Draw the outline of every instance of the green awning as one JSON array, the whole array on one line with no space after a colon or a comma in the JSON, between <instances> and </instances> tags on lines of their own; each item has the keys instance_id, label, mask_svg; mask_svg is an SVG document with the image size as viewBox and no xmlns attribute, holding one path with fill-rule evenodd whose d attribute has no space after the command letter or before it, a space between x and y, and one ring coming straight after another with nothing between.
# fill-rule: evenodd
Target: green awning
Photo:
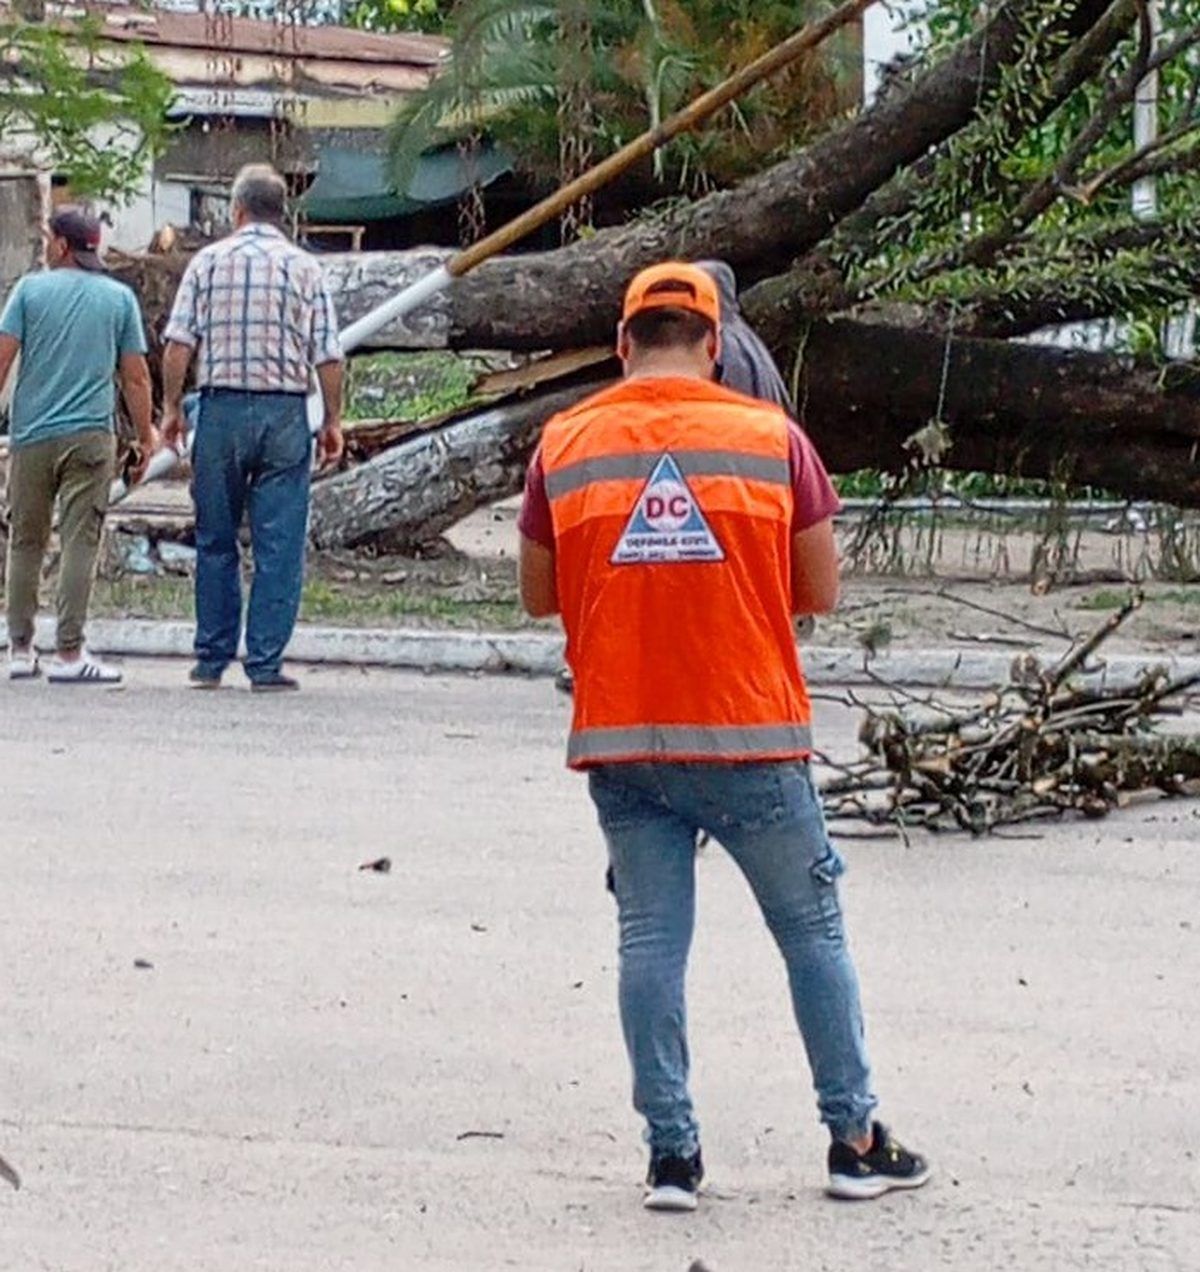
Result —
<instances>
[{"instance_id":1,"label":"green awning","mask_svg":"<svg viewBox=\"0 0 1200 1272\"><path fill-rule=\"evenodd\" d=\"M384 154L358 151L342 146L330 145L317 150L318 174L296 206L302 217L310 223L344 224L393 219L408 216L430 208L454 202L474 181L485 186L511 170L510 160L487 141L479 149L469 169L457 147L450 146L423 153L407 190L401 196L392 186Z\"/></svg>"}]
</instances>

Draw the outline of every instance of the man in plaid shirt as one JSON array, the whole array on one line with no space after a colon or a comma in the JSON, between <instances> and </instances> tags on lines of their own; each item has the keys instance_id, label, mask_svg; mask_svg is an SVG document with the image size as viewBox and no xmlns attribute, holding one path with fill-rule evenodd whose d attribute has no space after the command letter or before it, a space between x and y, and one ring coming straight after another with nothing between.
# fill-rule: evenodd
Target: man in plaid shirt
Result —
<instances>
[{"instance_id":1,"label":"man in plaid shirt","mask_svg":"<svg viewBox=\"0 0 1200 1272\"><path fill-rule=\"evenodd\" d=\"M248 165L236 177L231 198L234 233L196 253L182 278L165 332L163 439L179 450L186 436L182 399L187 370L195 357L199 405L192 456L197 550L195 663L189 679L198 688L218 688L225 668L236 659L240 634L242 598L238 533L244 512L248 513L254 566L246 624L246 672L254 692L298 689L298 681L282 673L282 656L294 629L302 589L312 450L306 403L314 368L324 402L323 424L317 435L317 458L323 467L341 458L342 359L333 304L319 264L282 234L287 192L283 178L268 165Z\"/></svg>"}]
</instances>

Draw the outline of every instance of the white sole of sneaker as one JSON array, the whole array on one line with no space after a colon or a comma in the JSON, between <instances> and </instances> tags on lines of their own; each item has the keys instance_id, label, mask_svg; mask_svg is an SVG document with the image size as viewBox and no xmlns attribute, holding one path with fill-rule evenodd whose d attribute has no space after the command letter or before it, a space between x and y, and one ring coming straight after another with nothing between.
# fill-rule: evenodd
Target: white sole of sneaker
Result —
<instances>
[{"instance_id":1,"label":"white sole of sneaker","mask_svg":"<svg viewBox=\"0 0 1200 1272\"><path fill-rule=\"evenodd\" d=\"M917 1189L927 1183L933 1173L927 1168L923 1173L906 1178L901 1178L875 1175L865 1178L860 1178L842 1175L831 1175L826 1190L828 1197L844 1200L872 1200L892 1191Z\"/></svg>"},{"instance_id":2,"label":"white sole of sneaker","mask_svg":"<svg viewBox=\"0 0 1200 1272\"><path fill-rule=\"evenodd\" d=\"M697 1193L673 1186L662 1186L651 1189L644 1198L643 1205L645 1209L670 1212L690 1212L696 1210L698 1204Z\"/></svg>"},{"instance_id":3,"label":"white sole of sneaker","mask_svg":"<svg viewBox=\"0 0 1200 1272\"><path fill-rule=\"evenodd\" d=\"M64 685L113 686L121 683L122 677L120 673L105 672L100 674L63 674L50 671L46 677L49 684Z\"/></svg>"}]
</instances>

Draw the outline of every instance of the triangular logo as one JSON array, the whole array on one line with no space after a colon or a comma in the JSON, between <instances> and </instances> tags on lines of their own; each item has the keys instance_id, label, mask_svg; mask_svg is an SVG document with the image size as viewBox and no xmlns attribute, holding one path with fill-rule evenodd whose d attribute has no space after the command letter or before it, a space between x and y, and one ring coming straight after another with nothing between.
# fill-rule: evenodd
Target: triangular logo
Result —
<instances>
[{"instance_id":1,"label":"triangular logo","mask_svg":"<svg viewBox=\"0 0 1200 1272\"><path fill-rule=\"evenodd\" d=\"M724 561L725 553L708 524L690 488L670 454L665 452L655 466L640 494L636 505L610 558L611 564L632 564Z\"/></svg>"}]
</instances>

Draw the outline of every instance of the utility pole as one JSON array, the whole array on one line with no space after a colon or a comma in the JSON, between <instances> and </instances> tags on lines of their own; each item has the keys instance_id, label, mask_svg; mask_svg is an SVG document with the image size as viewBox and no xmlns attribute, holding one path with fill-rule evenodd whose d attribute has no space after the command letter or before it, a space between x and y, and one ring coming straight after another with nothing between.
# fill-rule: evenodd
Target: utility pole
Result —
<instances>
[{"instance_id":1,"label":"utility pole","mask_svg":"<svg viewBox=\"0 0 1200 1272\"><path fill-rule=\"evenodd\" d=\"M1145 76L1137 87L1134 104L1133 140L1136 151L1154 143L1159 133L1159 74L1155 69ZM1131 211L1137 219L1152 219L1158 212L1156 178L1152 175L1141 178L1134 183L1131 194ZM1157 51L1161 39L1162 25L1159 0L1147 0L1146 10L1151 34L1151 52Z\"/></svg>"}]
</instances>

